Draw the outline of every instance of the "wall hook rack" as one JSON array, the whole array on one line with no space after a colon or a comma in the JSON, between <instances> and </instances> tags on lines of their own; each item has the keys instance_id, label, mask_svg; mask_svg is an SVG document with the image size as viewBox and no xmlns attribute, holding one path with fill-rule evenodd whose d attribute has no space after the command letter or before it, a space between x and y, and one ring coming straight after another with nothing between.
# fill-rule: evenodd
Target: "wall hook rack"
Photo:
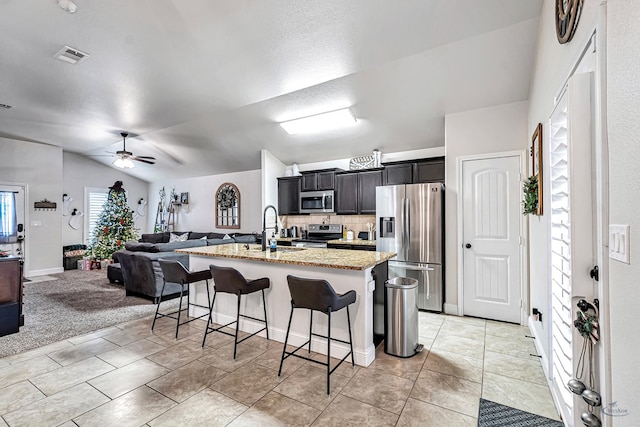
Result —
<instances>
[{"instance_id":1,"label":"wall hook rack","mask_svg":"<svg viewBox=\"0 0 640 427\"><path fill-rule=\"evenodd\" d=\"M42 210L55 211L57 207L57 206L56 202L52 202L46 199L44 199L41 201L34 202L34 209L37 210Z\"/></svg>"}]
</instances>

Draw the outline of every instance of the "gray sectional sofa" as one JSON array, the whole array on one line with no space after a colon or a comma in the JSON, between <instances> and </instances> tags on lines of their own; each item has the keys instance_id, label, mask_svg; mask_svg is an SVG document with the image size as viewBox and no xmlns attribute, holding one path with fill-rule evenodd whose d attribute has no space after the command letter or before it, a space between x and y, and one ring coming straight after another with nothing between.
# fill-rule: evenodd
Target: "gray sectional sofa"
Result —
<instances>
[{"instance_id":1,"label":"gray sectional sofa","mask_svg":"<svg viewBox=\"0 0 640 427\"><path fill-rule=\"evenodd\" d=\"M163 275L158 260L163 259L177 260L189 269L189 255L174 253L176 249L233 243L256 243L256 234L232 234L225 238L225 234L190 232L188 240L177 242L169 242L170 232L165 233L143 234L139 242L127 242L124 249L113 254L114 264L110 266L109 279L113 282L117 282L121 278L127 295L135 295L150 298L157 304L161 299L166 299L177 296L181 289L180 285L168 283L162 296ZM183 234L178 231L174 234Z\"/></svg>"}]
</instances>

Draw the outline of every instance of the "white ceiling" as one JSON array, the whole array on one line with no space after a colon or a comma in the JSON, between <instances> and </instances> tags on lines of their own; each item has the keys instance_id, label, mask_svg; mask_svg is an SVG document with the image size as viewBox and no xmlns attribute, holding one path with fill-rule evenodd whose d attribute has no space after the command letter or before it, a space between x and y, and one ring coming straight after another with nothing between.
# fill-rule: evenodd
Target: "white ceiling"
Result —
<instances>
[{"instance_id":1,"label":"white ceiling","mask_svg":"<svg viewBox=\"0 0 640 427\"><path fill-rule=\"evenodd\" d=\"M118 0L100 1L74 0L79 10L72 15L58 7L55 0L0 0L0 102L14 106L9 110L0 110L0 136L61 146L65 150L90 155L121 149L120 131L131 132L126 148L136 154L158 157L154 166L137 163L131 174L149 181L247 170L260 168L260 149L267 149L285 163L304 163L366 155L376 148L386 153L444 145L444 114L527 100L542 0ZM287 135L276 122L340 108L350 105L359 122L355 128L316 135ZM92 55L87 61L73 66L52 57L65 44ZM108 165L114 159L107 157L91 157Z\"/></svg>"}]
</instances>

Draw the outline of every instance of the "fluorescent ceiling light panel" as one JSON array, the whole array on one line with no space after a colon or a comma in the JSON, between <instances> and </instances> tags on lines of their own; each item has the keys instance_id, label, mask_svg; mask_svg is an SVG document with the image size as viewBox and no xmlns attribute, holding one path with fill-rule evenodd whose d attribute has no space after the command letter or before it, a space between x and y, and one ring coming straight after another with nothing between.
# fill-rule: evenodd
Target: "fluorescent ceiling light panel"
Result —
<instances>
[{"instance_id":1,"label":"fluorescent ceiling light panel","mask_svg":"<svg viewBox=\"0 0 640 427\"><path fill-rule=\"evenodd\" d=\"M118 157L113 163L113 165L117 167L122 169L133 168L134 164L132 160L128 158L124 158Z\"/></svg>"},{"instance_id":2,"label":"fluorescent ceiling light panel","mask_svg":"<svg viewBox=\"0 0 640 427\"><path fill-rule=\"evenodd\" d=\"M306 133L314 133L352 126L356 124L356 119L349 108L338 110L279 123L283 129L290 135Z\"/></svg>"}]
</instances>

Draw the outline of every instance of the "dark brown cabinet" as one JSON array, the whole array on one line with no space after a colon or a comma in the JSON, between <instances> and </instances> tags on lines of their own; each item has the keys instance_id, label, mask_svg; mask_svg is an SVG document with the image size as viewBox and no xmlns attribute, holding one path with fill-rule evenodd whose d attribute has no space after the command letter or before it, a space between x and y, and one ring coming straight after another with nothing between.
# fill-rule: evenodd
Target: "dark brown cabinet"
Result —
<instances>
[{"instance_id":1,"label":"dark brown cabinet","mask_svg":"<svg viewBox=\"0 0 640 427\"><path fill-rule=\"evenodd\" d=\"M428 160L421 161L414 164L413 181L414 183L445 182L445 162L444 158L437 158Z\"/></svg>"},{"instance_id":2,"label":"dark brown cabinet","mask_svg":"<svg viewBox=\"0 0 640 427\"><path fill-rule=\"evenodd\" d=\"M22 269L21 260L17 257L9 257L5 258L0 258L0 336L18 332L20 326L24 324L24 320L22 312L22 299L23 295L22 280Z\"/></svg>"},{"instance_id":3,"label":"dark brown cabinet","mask_svg":"<svg viewBox=\"0 0 640 427\"><path fill-rule=\"evenodd\" d=\"M395 164L386 166L383 173L383 177L384 185L396 185L413 183L413 163L404 163L402 164Z\"/></svg>"},{"instance_id":4,"label":"dark brown cabinet","mask_svg":"<svg viewBox=\"0 0 640 427\"><path fill-rule=\"evenodd\" d=\"M328 170L324 171L302 172L301 191L308 191L331 190L335 189L335 174L336 170Z\"/></svg>"},{"instance_id":5,"label":"dark brown cabinet","mask_svg":"<svg viewBox=\"0 0 640 427\"><path fill-rule=\"evenodd\" d=\"M317 190L317 175L314 173L303 173L301 177L301 191L313 191Z\"/></svg>"},{"instance_id":6,"label":"dark brown cabinet","mask_svg":"<svg viewBox=\"0 0 640 427\"><path fill-rule=\"evenodd\" d=\"M290 215L299 214L299 196L301 189L301 177L298 176L294 177L288 177L278 178L278 213L281 215Z\"/></svg>"},{"instance_id":7,"label":"dark brown cabinet","mask_svg":"<svg viewBox=\"0 0 640 427\"><path fill-rule=\"evenodd\" d=\"M376 214L376 187L382 185L382 171L378 170L374 171L358 172L358 213L363 214Z\"/></svg>"},{"instance_id":8,"label":"dark brown cabinet","mask_svg":"<svg viewBox=\"0 0 640 427\"><path fill-rule=\"evenodd\" d=\"M333 190L335 186L335 172L331 171L332 172L317 172L317 190Z\"/></svg>"},{"instance_id":9,"label":"dark brown cabinet","mask_svg":"<svg viewBox=\"0 0 640 427\"><path fill-rule=\"evenodd\" d=\"M358 173L346 173L344 174L337 174L335 178L335 189L336 207L335 205L336 214L358 214Z\"/></svg>"},{"instance_id":10,"label":"dark brown cabinet","mask_svg":"<svg viewBox=\"0 0 640 427\"><path fill-rule=\"evenodd\" d=\"M382 185L382 170L373 170L369 171L363 171L340 174L336 174L336 214L375 214L376 202L375 196L376 192L375 187Z\"/></svg>"},{"instance_id":11,"label":"dark brown cabinet","mask_svg":"<svg viewBox=\"0 0 640 427\"><path fill-rule=\"evenodd\" d=\"M445 178L445 162L444 157L418 160L385 164L383 177L384 185L393 185L419 183L444 182Z\"/></svg>"}]
</instances>

